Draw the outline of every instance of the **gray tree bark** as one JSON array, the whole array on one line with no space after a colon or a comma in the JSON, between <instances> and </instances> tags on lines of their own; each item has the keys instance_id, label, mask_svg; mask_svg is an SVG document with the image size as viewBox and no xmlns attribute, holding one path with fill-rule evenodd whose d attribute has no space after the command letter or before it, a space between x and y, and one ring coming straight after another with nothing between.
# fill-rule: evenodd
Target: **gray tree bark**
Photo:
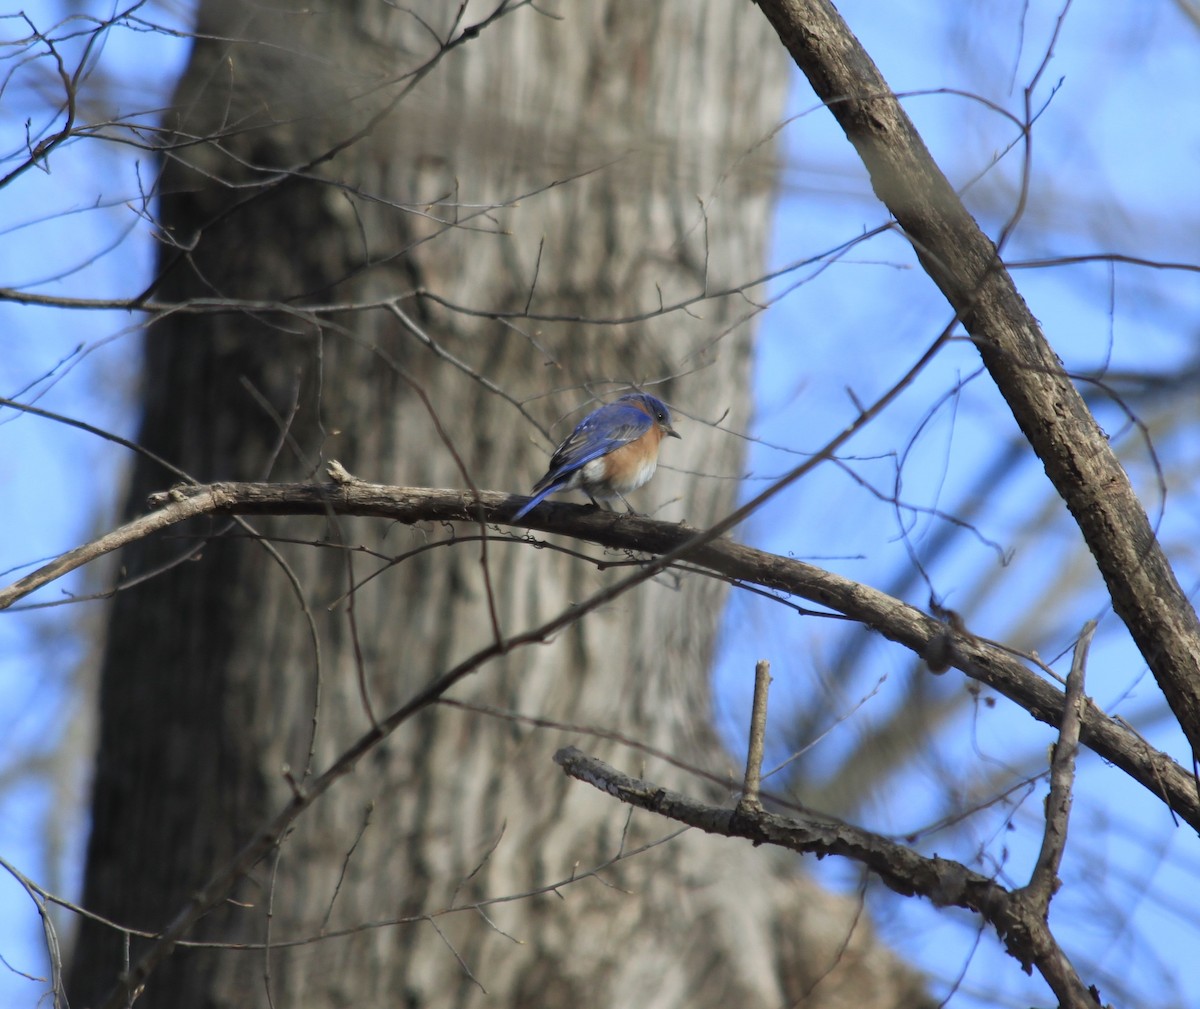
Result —
<instances>
[{"instance_id":1,"label":"gray tree bark","mask_svg":"<svg viewBox=\"0 0 1200 1009\"><path fill-rule=\"evenodd\" d=\"M525 492L582 406L639 383L676 407L684 440L667 445L658 477L635 498L640 509L702 525L730 509L742 448L711 422L744 430L749 409L750 301L738 295L700 299L687 312L654 309L740 284L760 274L771 198L770 133L782 113L786 62L767 24L750 9L716 2L548 2L512 11L439 58L434 33L450 38L458 4L415 3L422 17L380 0L276 5L206 0L191 61L178 92L163 182L160 300L241 299L238 310L176 313L156 322L146 339L142 444L200 479L301 479L335 458L366 480L418 485L481 486ZM486 909L397 925L385 922L563 882L671 830L661 819L625 811L563 778L550 757L579 734L442 705L405 726L320 800L192 938L251 949L179 948L151 977L139 1006L636 1006L919 1005L920 984L874 942L854 903L822 893L777 856L688 832L586 879ZM257 521L276 554L239 529L213 524L128 551L123 565L136 576L194 549L198 556L116 596L103 661L100 735L84 904L119 924L153 932L292 795L370 725L359 684L360 660L374 712L386 712L493 635L478 543L434 546L478 528L399 530L373 520ZM515 652L459 685L453 699L616 732L707 767L728 767L711 730L708 673L724 588L700 576L652 582L542 646ZM487 555L497 617L505 634L531 627L620 575L561 554L492 540ZM89 920L78 934L70 980L73 1005L93 1005L115 983L126 955L120 932ZM174 478L144 459L132 475L130 509ZM646 757L615 742L590 740L589 752L639 770ZM351 621L345 593L383 564L342 545L408 557L355 590ZM649 763L658 779L682 781L679 771ZM346 306L334 315L303 310L315 304Z\"/></svg>"}]
</instances>

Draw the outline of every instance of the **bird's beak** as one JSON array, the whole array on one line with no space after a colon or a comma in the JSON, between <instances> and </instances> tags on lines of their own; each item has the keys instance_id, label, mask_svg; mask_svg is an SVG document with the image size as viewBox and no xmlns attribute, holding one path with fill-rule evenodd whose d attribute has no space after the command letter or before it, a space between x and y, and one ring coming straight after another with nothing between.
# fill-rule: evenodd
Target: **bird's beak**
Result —
<instances>
[{"instance_id":1,"label":"bird's beak","mask_svg":"<svg viewBox=\"0 0 1200 1009\"><path fill-rule=\"evenodd\" d=\"M669 425L662 425L664 431L667 436L676 438L682 440L682 436L672 427Z\"/></svg>"}]
</instances>

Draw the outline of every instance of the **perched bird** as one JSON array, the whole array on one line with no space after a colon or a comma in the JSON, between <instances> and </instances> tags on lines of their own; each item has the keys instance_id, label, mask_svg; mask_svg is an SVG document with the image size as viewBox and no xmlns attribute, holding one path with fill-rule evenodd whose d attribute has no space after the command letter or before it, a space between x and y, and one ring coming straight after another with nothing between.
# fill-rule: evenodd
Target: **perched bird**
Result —
<instances>
[{"instance_id":1,"label":"perched bird","mask_svg":"<svg viewBox=\"0 0 1200 1009\"><path fill-rule=\"evenodd\" d=\"M533 496L512 518L518 521L549 495L556 492L581 489L593 498L609 499L619 497L645 484L656 471L660 444L664 437L681 437L672 426L668 407L653 396L643 393L630 393L589 413L553 453L547 473L533 486Z\"/></svg>"}]
</instances>

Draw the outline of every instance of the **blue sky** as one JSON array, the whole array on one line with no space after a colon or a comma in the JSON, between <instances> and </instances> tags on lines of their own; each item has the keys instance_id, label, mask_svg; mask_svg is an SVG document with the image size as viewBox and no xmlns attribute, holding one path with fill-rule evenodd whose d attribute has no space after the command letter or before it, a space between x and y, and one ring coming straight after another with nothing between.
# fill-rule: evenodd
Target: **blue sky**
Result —
<instances>
[{"instance_id":1,"label":"blue sky","mask_svg":"<svg viewBox=\"0 0 1200 1009\"><path fill-rule=\"evenodd\" d=\"M846 469L827 465L778 498L743 527L743 536L761 547L811 560L873 585L903 584L904 599L923 607L932 588L980 633L1055 659L1089 616L1102 619L1089 668L1088 692L1181 759L1180 733L1159 715L1158 691L1105 603L1100 581L1028 451L975 501L980 472L1016 439L1015 426L966 342L952 344L902 398L846 449ZM1011 262L1102 252L1176 262L1198 262L1200 127L1194 92L1200 77L1200 32L1167 1L1073 5L1031 104L1043 110L1034 129L1029 208L1006 252ZM951 316L899 236L886 235L854 248L837 264L783 293L811 269L782 279L762 323L756 371L757 418L746 493L795 464L796 452L816 451L855 414L849 388L864 403L899 378ZM1084 755L1061 893L1050 918L1072 951L1090 954L1146 1004L1185 1005L1200 1000L1199 927L1186 895L1200 892L1200 847L1156 802L1098 759ZM1043 58L1061 6L845 1L838 7L899 92L934 154L957 186L984 172L964 197L993 236L1013 206L1022 170L1019 151L992 163L1015 139L1014 124L973 99L932 89L969 91L1021 116L1024 88ZM129 294L147 274L153 248L135 213L139 167L134 153L89 142L55 152L49 173L29 171L0 195L0 285L66 295ZM844 629L739 595L727 613L715 713L729 740L741 739L755 658L774 662L773 727L819 703L844 720L814 746L806 771L827 774L862 742L865 726L902 707L914 672L905 653L870 640L848 676L837 671ZM1016 271L1017 283L1069 371L1094 378L1133 369L1168 373L1195 358L1200 311L1200 273L1090 263ZM120 486L121 451L90 435L29 417L0 417L1 478L9 536L0 538L0 571L10 571L74 545L104 525ZM67 312L0 304L0 393L24 399L132 435L137 320L117 313ZM827 251L886 221L853 151L803 82L797 81L783 138L788 156L773 239L772 261L777 267ZM965 798L978 775L1035 766L1053 735L1001 700L995 707L970 700L861 812L862 822L884 831L913 830ZM0 774L18 757L55 753L62 733L74 731L72 669L86 657L58 625L68 610L44 610L0 619L0 729L8 738ZM1119 407L1097 394L1097 413L1143 494L1187 591L1200 583L1192 414L1187 398L1141 405L1161 469ZM1026 978L969 915L936 911L917 902L872 901L886 937L932 972L942 992L957 984L954 1005L1023 1005L1048 999L1040 980ZM37 880L74 892L81 840L77 818L58 857L37 843L49 816L81 794L78 773L60 796L28 785L0 799L0 853ZM921 846L1022 877L1037 846L1042 789L973 816L959 834L924 838ZM142 107L172 79L187 51L181 42L152 34L112 33L101 59L123 81L111 97L124 111ZM0 955L20 970L43 971L35 913L11 880L0 873ZM933 550L943 521L923 512L906 516L907 544L888 496L898 488L905 503L970 516L976 531L955 530L946 549ZM0 1004L33 1005L40 988L0 968ZM21 146L23 115L13 102L0 110L6 152ZM855 887L856 871L828 860L815 869L832 885ZM930 582L901 583L911 551L928 562ZM964 690L953 671L933 686L945 696ZM850 475L873 482L885 500L866 494ZM55 590L87 591L84 575ZM788 752L782 727L772 737L779 756Z\"/></svg>"}]
</instances>

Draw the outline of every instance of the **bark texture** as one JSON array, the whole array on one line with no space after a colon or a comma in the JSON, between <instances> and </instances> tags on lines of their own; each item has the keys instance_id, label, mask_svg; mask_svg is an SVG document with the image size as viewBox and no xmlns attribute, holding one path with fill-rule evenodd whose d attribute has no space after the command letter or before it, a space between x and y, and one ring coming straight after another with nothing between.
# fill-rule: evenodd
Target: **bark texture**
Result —
<instances>
[{"instance_id":1,"label":"bark texture","mask_svg":"<svg viewBox=\"0 0 1200 1009\"><path fill-rule=\"evenodd\" d=\"M142 443L199 479L308 479L331 457L372 482L437 486L475 485L523 492L542 471L550 446L594 399L640 382L677 408L684 441L669 444L657 479L635 499L640 509L702 525L730 507L741 445L701 420L744 426L749 406L747 300L733 295L661 317L620 321L751 278L760 271L771 196L769 134L782 112L786 75L776 40L753 12L721 2L547 2L513 11L439 58L434 33L451 37L458 4L353 0L301 5L206 0L191 62L179 89L164 179L161 299L242 299L256 305L218 314L173 314L147 335ZM664 822L567 784L550 758L577 735L440 706L406 726L325 795L192 938L252 946L246 951L180 948L151 977L139 1006L638 1006L913 1005L922 1002L918 983L872 940L853 903L819 892L786 861L693 831L556 892L401 926L386 921L545 887L670 831ZM330 516L255 521L277 551L217 521L127 552L123 564L136 575L199 547L198 561L177 566L116 597L107 641L85 905L121 924L153 931L292 794L370 725L359 687L360 662L375 712L384 713L492 636L478 543L422 548L477 526L406 528ZM538 649L521 651L459 685L455 699L620 732L709 767L723 763L709 725L708 672L723 591L712 579L656 580ZM508 634L537 623L616 576L560 554L492 542L488 554L498 620ZM78 936L71 975L72 1004L93 1005L113 984L125 958L119 933L87 921ZM347 614L348 560L339 543L409 557L356 590ZM132 477L130 511L174 479L143 461ZM588 748L613 762L643 759L606 742ZM359 579L383 565L358 553L349 559ZM302 307L345 304L345 313L319 318Z\"/></svg>"}]
</instances>

